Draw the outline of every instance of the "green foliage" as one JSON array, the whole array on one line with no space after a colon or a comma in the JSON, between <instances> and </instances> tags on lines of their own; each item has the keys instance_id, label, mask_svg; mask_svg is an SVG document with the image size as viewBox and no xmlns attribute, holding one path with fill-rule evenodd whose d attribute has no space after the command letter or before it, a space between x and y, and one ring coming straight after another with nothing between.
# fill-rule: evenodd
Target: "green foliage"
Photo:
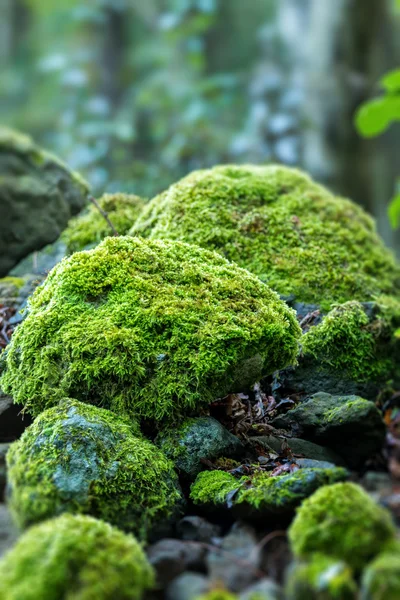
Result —
<instances>
[{"instance_id":1,"label":"green foliage","mask_svg":"<svg viewBox=\"0 0 400 600\"><path fill-rule=\"evenodd\" d=\"M106 523L87 516L65 515L33 527L20 538L14 547L0 561L0 597L5 600L59 600L63 598L72 600L141 600L145 591L154 585L154 573L141 547L134 537L125 534Z\"/></svg>"},{"instance_id":2,"label":"green foliage","mask_svg":"<svg viewBox=\"0 0 400 600\"><path fill-rule=\"evenodd\" d=\"M74 254L57 265L30 298L28 316L16 330L2 358L1 387L35 415L66 396L106 407L118 413L157 419L169 418L198 409L219 397L252 384L260 377L295 362L300 331L294 312L276 294L254 276L214 253L180 242L120 237L107 238L93 250Z\"/></svg>"},{"instance_id":3,"label":"green foliage","mask_svg":"<svg viewBox=\"0 0 400 600\"><path fill-rule=\"evenodd\" d=\"M89 514L145 538L166 525L178 514L182 500L173 464L151 443L139 437L137 424L103 409L66 399L57 406L43 412L25 431L20 439L11 445L7 455L8 477L10 488L9 505L16 522L21 529L64 512Z\"/></svg>"},{"instance_id":4,"label":"green foliage","mask_svg":"<svg viewBox=\"0 0 400 600\"><path fill-rule=\"evenodd\" d=\"M68 226L61 236L62 241L66 244L68 253L79 251L92 248L108 236L113 235L113 232L104 217L94 204L90 204L83 213L73 218L69 221ZM141 211L144 205L144 200L137 196L119 193L113 194L104 194L98 201L99 206L108 216L116 231L121 235L125 235L134 223Z\"/></svg>"},{"instance_id":5,"label":"green foliage","mask_svg":"<svg viewBox=\"0 0 400 600\"><path fill-rule=\"evenodd\" d=\"M304 562L296 563L290 568L285 589L287 600L354 600L357 596L357 586L353 578L351 569L343 562L324 555L317 554L312 556L309 562Z\"/></svg>"},{"instance_id":6,"label":"green foliage","mask_svg":"<svg viewBox=\"0 0 400 600\"><path fill-rule=\"evenodd\" d=\"M359 571L365 566L367 562L380 552L387 542L394 538L395 528L389 512L376 504L360 486L352 483L338 483L318 489L310 498L302 503L292 524L289 529L289 538L295 557L307 559L316 552L342 560L349 564L354 570Z\"/></svg>"},{"instance_id":7,"label":"green foliage","mask_svg":"<svg viewBox=\"0 0 400 600\"><path fill-rule=\"evenodd\" d=\"M377 556L366 568L362 576L362 600L397 600L400 596L400 558L399 547L395 552L388 549Z\"/></svg>"},{"instance_id":8,"label":"green foliage","mask_svg":"<svg viewBox=\"0 0 400 600\"><path fill-rule=\"evenodd\" d=\"M246 506L248 515L254 513L254 514L290 512L306 497L314 492L318 487L345 479L348 474L346 470L341 468L324 469L314 468L303 468L292 473L279 476L272 476L266 472L257 472L251 476L244 476L238 479L231 474L223 471L205 471L199 474L191 488L190 496L195 504L206 505L223 506L230 502L234 507Z\"/></svg>"},{"instance_id":9,"label":"green foliage","mask_svg":"<svg viewBox=\"0 0 400 600\"><path fill-rule=\"evenodd\" d=\"M398 342L395 333L400 324L400 303L394 298L386 297L380 297L376 305L378 314L372 319L369 318L364 307L358 302L349 302L335 307L325 316L320 324L310 328L308 332L302 337L302 348L305 356L311 356L318 360L319 365L338 372L342 372L355 381L361 382L370 381L384 381L390 378L400 366L396 361Z\"/></svg>"},{"instance_id":10,"label":"green foliage","mask_svg":"<svg viewBox=\"0 0 400 600\"><path fill-rule=\"evenodd\" d=\"M192 173L155 198L147 205L131 231L135 235L166 239L178 239L217 250L229 259L248 269L281 294L295 294L299 301L318 303L327 308L334 302L345 302L349 300L369 300L381 293L393 293L399 289L400 269L392 255L377 235L373 221L361 208L347 200L335 197L300 171L278 166L243 166L227 165Z\"/></svg>"}]
</instances>

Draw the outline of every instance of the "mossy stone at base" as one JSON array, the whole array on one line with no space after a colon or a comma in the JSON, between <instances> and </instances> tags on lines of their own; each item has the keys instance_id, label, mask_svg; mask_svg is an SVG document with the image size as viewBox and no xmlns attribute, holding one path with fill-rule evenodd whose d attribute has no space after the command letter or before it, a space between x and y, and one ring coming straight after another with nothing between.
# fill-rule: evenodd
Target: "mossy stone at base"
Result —
<instances>
[{"instance_id":1,"label":"mossy stone at base","mask_svg":"<svg viewBox=\"0 0 400 600\"><path fill-rule=\"evenodd\" d=\"M0 224L0 276L6 275L18 262L30 253L41 248L57 239L71 217L79 212L84 206L88 192L88 185L75 173L55 157L40 148L28 137L4 127L0 127L0 195L2 210L2 218Z\"/></svg>"},{"instance_id":2,"label":"mossy stone at base","mask_svg":"<svg viewBox=\"0 0 400 600\"><path fill-rule=\"evenodd\" d=\"M215 419L210 417L187 418L181 425L171 428L167 427L157 437L155 442L168 458L172 460L179 471L191 479L195 478L198 473L205 468L201 459L205 459L212 462L221 457L234 458L244 453L244 446L237 437L232 434Z\"/></svg>"},{"instance_id":3,"label":"mossy stone at base","mask_svg":"<svg viewBox=\"0 0 400 600\"><path fill-rule=\"evenodd\" d=\"M256 277L213 252L180 242L151 240L119 236L107 238L93 250L74 253L57 265L30 298L27 317L15 331L10 343L0 359L0 387L35 416L64 397L71 397L127 415L160 421L181 419L182 415L195 414L217 398L252 385L261 377L296 361L301 331L293 311L269 288Z\"/></svg>"},{"instance_id":4,"label":"mossy stone at base","mask_svg":"<svg viewBox=\"0 0 400 600\"><path fill-rule=\"evenodd\" d=\"M386 433L386 429L380 412L373 402L356 396L338 396L321 392L313 395L273 421L274 426L290 429L293 435L304 437L331 448L341 456L351 466L356 468L382 448Z\"/></svg>"},{"instance_id":5,"label":"mossy stone at base","mask_svg":"<svg viewBox=\"0 0 400 600\"><path fill-rule=\"evenodd\" d=\"M150 538L169 532L172 523L179 515L183 502L173 464L150 442L138 436L137 425L106 410L68 399L55 407L44 411L25 431L20 439L11 445L7 455L9 498L9 506L20 529L65 512L90 514L137 535L141 538Z\"/></svg>"},{"instance_id":6,"label":"mossy stone at base","mask_svg":"<svg viewBox=\"0 0 400 600\"><path fill-rule=\"evenodd\" d=\"M66 244L68 254L78 251L89 249L101 242L105 237L114 235L113 231L104 217L96 206L91 202L82 213L70 220L61 237L62 241ZM145 203L143 199L133 194L115 193L111 194L105 194L99 198L97 202L100 207L107 215L115 230L121 235L125 235L134 223L141 211Z\"/></svg>"},{"instance_id":7,"label":"mossy stone at base","mask_svg":"<svg viewBox=\"0 0 400 600\"><path fill-rule=\"evenodd\" d=\"M221 471L205 471L199 474L191 488L190 496L194 503L208 510L226 508L230 508L235 516L244 519L269 519L272 515L281 514L286 515L292 513L299 504L321 486L346 479L349 473L344 469L337 467L328 469L312 468L303 468L291 473L279 476L272 476L267 472L256 472L252 477L245 476L238 479L229 473Z\"/></svg>"},{"instance_id":8,"label":"mossy stone at base","mask_svg":"<svg viewBox=\"0 0 400 600\"><path fill-rule=\"evenodd\" d=\"M358 572L394 538L395 528L390 513L375 503L361 487L353 483L345 482L322 487L302 503L288 532L292 550L296 557L306 559L316 553L324 554L344 561L353 569Z\"/></svg>"},{"instance_id":9,"label":"mossy stone at base","mask_svg":"<svg viewBox=\"0 0 400 600\"><path fill-rule=\"evenodd\" d=\"M398 600L400 597L400 551L399 547L396 554L388 550L380 554L367 566L362 575L361 586L361 600Z\"/></svg>"},{"instance_id":10,"label":"mossy stone at base","mask_svg":"<svg viewBox=\"0 0 400 600\"><path fill-rule=\"evenodd\" d=\"M295 563L289 567L286 578L285 592L287 600L356 600L357 596L357 585L353 577L351 569L343 562L323 555L316 554L310 558L309 562L303 562Z\"/></svg>"},{"instance_id":11,"label":"mossy stone at base","mask_svg":"<svg viewBox=\"0 0 400 600\"><path fill-rule=\"evenodd\" d=\"M30 528L0 562L0 597L4 600L59 600L63 598L70 600L142 600L145 591L154 585L154 573L140 545L133 536L125 534L106 523L87 516L63 515Z\"/></svg>"},{"instance_id":12,"label":"mossy stone at base","mask_svg":"<svg viewBox=\"0 0 400 600\"><path fill-rule=\"evenodd\" d=\"M131 230L131 234L158 239L177 239L215 250L258 276L280 294L288 296L292 294L301 302L322 304L325 311L334 303L352 300L369 301L381 293L396 294L400 288L400 268L393 255L377 234L375 224L360 206L348 200L336 197L299 170L277 165L221 165L213 168L193 172L150 201Z\"/></svg>"}]
</instances>

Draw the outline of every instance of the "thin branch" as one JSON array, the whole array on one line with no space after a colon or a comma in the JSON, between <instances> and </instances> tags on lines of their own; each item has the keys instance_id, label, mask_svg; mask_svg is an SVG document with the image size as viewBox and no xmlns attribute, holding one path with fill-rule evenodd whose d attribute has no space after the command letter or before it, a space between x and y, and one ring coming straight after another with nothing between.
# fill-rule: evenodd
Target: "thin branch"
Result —
<instances>
[{"instance_id":1,"label":"thin branch","mask_svg":"<svg viewBox=\"0 0 400 600\"><path fill-rule=\"evenodd\" d=\"M112 231L114 236L119 236L119 235L118 231L117 231L109 218L108 213L102 209L98 202L94 197L90 195L89 198L90 202L94 205L106 221Z\"/></svg>"}]
</instances>

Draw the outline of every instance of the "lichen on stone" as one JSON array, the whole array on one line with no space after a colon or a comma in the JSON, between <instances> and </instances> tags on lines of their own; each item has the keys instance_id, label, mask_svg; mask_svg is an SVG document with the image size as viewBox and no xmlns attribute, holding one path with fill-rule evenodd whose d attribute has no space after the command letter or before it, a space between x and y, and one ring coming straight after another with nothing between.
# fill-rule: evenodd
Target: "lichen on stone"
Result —
<instances>
[{"instance_id":1,"label":"lichen on stone","mask_svg":"<svg viewBox=\"0 0 400 600\"><path fill-rule=\"evenodd\" d=\"M105 522L86 516L63 515L30 528L0 561L0 597L5 600L59 600L63 598L70 600L142 600L145 591L154 585L154 573L140 545L134 537L123 533Z\"/></svg>"},{"instance_id":2,"label":"lichen on stone","mask_svg":"<svg viewBox=\"0 0 400 600\"><path fill-rule=\"evenodd\" d=\"M344 561L356 571L360 571L366 564L370 560L376 556L387 543L394 538L395 528L389 512L375 503L361 487L353 483L345 482L322 487L309 498L302 503L288 532L292 550L297 558L306 559L315 553L324 554Z\"/></svg>"},{"instance_id":3,"label":"lichen on stone","mask_svg":"<svg viewBox=\"0 0 400 600\"><path fill-rule=\"evenodd\" d=\"M64 512L90 514L144 538L163 528L167 529L172 520L179 515L182 499L173 464L152 443L138 436L138 425L111 412L70 399L66 399L57 406L45 411L26 429L21 438L11 445L7 455L9 497L8 502L13 516L20 529Z\"/></svg>"},{"instance_id":4,"label":"lichen on stone","mask_svg":"<svg viewBox=\"0 0 400 600\"><path fill-rule=\"evenodd\" d=\"M86 249L90 249L102 241L105 237L115 235L104 217L94 204L89 204L87 208L80 214L70 220L67 227L62 234L61 239L66 245L68 254ZM144 205L144 200L136 195L120 193L104 194L98 201L99 206L108 216L112 224L119 235L125 235L132 226L139 215Z\"/></svg>"},{"instance_id":5,"label":"lichen on stone","mask_svg":"<svg viewBox=\"0 0 400 600\"><path fill-rule=\"evenodd\" d=\"M342 303L351 300L368 301L383 293L390 294L398 292L400 285L400 268L377 234L373 220L360 207L348 200L336 197L301 171L281 166L225 165L191 173L151 201L131 230L131 234L160 239L178 239L216 250L239 265L248 269L282 295L295 295L299 301L321 304L325 310L335 303Z\"/></svg>"},{"instance_id":6,"label":"lichen on stone","mask_svg":"<svg viewBox=\"0 0 400 600\"><path fill-rule=\"evenodd\" d=\"M327 484L346 479L348 474L344 468L303 468L291 473L273 477L267 472L256 472L250 476L243 476L238 479L230 473L222 471L205 471L199 474L191 488L190 496L195 504L207 507L223 507L229 505L238 514L242 514L248 517L259 517L265 515L277 513L290 513L305 498L309 496L319 487Z\"/></svg>"},{"instance_id":7,"label":"lichen on stone","mask_svg":"<svg viewBox=\"0 0 400 600\"><path fill-rule=\"evenodd\" d=\"M325 555L315 554L306 562L294 563L288 570L285 592L287 600L354 600L357 596L357 585L353 577L352 571L344 562Z\"/></svg>"},{"instance_id":8,"label":"lichen on stone","mask_svg":"<svg viewBox=\"0 0 400 600\"><path fill-rule=\"evenodd\" d=\"M1 388L35 415L67 396L108 408L118 413L157 419L170 419L206 406L216 398L252 385L262 376L296 361L300 331L294 312L268 287L247 271L232 264L216 253L180 242L152 240L119 236L107 238L93 250L76 253L60 262L30 298L27 317L17 329L1 359Z\"/></svg>"}]
</instances>

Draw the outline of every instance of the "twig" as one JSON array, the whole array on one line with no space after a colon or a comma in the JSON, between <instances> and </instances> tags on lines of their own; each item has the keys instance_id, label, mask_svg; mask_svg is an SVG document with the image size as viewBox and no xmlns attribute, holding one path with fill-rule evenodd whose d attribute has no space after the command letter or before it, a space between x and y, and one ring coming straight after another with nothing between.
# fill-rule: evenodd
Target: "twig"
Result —
<instances>
[{"instance_id":1,"label":"twig","mask_svg":"<svg viewBox=\"0 0 400 600\"><path fill-rule=\"evenodd\" d=\"M118 231L117 231L109 218L108 213L102 209L98 202L94 197L90 195L89 198L90 202L94 205L106 221L109 226L113 232L114 237L115 236L119 236L119 235Z\"/></svg>"},{"instance_id":2,"label":"twig","mask_svg":"<svg viewBox=\"0 0 400 600\"><path fill-rule=\"evenodd\" d=\"M277 537L286 537L286 531L282 530L276 530L271 532L264 536L261 540L255 547L252 551L249 556L249 561L250 563L252 559L254 555L255 555L261 550L273 539Z\"/></svg>"}]
</instances>

